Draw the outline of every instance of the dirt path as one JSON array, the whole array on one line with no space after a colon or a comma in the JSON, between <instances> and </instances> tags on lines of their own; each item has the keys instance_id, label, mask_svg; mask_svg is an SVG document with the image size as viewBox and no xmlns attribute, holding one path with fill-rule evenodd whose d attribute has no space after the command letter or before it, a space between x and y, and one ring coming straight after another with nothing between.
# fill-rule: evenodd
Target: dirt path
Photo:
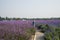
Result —
<instances>
[{"instance_id":1,"label":"dirt path","mask_svg":"<svg viewBox=\"0 0 60 40\"><path fill-rule=\"evenodd\" d=\"M30 40L34 40L34 36L36 35L32 35L30 39Z\"/></svg>"},{"instance_id":2,"label":"dirt path","mask_svg":"<svg viewBox=\"0 0 60 40\"><path fill-rule=\"evenodd\" d=\"M44 40L44 39L43 36L44 38L44 33L37 31L36 31L35 35L34 40Z\"/></svg>"}]
</instances>

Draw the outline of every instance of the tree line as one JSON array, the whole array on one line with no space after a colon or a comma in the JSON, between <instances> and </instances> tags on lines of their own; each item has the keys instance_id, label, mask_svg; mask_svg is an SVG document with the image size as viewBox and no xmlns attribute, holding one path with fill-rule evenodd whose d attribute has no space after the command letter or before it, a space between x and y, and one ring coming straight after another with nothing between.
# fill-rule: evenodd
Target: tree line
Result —
<instances>
[{"instance_id":1,"label":"tree line","mask_svg":"<svg viewBox=\"0 0 60 40\"><path fill-rule=\"evenodd\" d=\"M22 19L27 20L59 20L60 18L60 17L56 18L15 18L3 17L0 16L0 21L5 20L24 20Z\"/></svg>"}]
</instances>

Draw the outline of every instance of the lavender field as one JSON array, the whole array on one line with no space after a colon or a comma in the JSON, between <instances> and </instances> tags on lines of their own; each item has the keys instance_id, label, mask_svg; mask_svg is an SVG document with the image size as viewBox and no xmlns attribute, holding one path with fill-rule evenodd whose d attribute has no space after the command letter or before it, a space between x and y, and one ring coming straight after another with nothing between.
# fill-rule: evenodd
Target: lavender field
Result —
<instances>
[{"instance_id":1,"label":"lavender field","mask_svg":"<svg viewBox=\"0 0 60 40\"><path fill-rule=\"evenodd\" d=\"M55 26L59 27L60 25L60 20L36 20L36 24L49 24L47 25Z\"/></svg>"},{"instance_id":2,"label":"lavender field","mask_svg":"<svg viewBox=\"0 0 60 40\"><path fill-rule=\"evenodd\" d=\"M32 34L33 35L34 35L36 30L33 24L33 22L34 20L2 20L4 21L0 21L0 40L29 40ZM39 24L47 24L51 26L52 25L58 27L60 27L60 20L35 20L35 23L34 21L35 25L35 26Z\"/></svg>"},{"instance_id":3,"label":"lavender field","mask_svg":"<svg viewBox=\"0 0 60 40\"><path fill-rule=\"evenodd\" d=\"M9 40L28 40L30 38L33 33L34 35L35 30L32 24L32 21L27 21L17 20L19 21L14 20L8 21L10 20L3 20L5 21L0 21L0 39Z\"/></svg>"}]
</instances>

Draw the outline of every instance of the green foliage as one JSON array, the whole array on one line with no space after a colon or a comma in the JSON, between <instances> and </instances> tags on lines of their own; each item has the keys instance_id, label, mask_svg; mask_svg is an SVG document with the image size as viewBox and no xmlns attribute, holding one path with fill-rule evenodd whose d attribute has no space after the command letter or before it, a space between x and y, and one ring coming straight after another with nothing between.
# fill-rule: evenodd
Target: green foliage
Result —
<instances>
[{"instance_id":1,"label":"green foliage","mask_svg":"<svg viewBox=\"0 0 60 40\"><path fill-rule=\"evenodd\" d=\"M29 34L34 35L35 33L35 29L33 28L29 29L28 29L25 31Z\"/></svg>"},{"instance_id":2,"label":"green foliage","mask_svg":"<svg viewBox=\"0 0 60 40\"><path fill-rule=\"evenodd\" d=\"M60 40L59 37L55 36L54 39L55 40Z\"/></svg>"},{"instance_id":3,"label":"green foliage","mask_svg":"<svg viewBox=\"0 0 60 40\"><path fill-rule=\"evenodd\" d=\"M46 40L52 40L52 33L50 32L48 33L46 33L45 36Z\"/></svg>"},{"instance_id":4,"label":"green foliage","mask_svg":"<svg viewBox=\"0 0 60 40\"><path fill-rule=\"evenodd\" d=\"M48 40L54 40L52 39L56 40L60 40L60 28L52 28L52 30L51 28L52 32L49 32L45 34L45 39Z\"/></svg>"},{"instance_id":5,"label":"green foliage","mask_svg":"<svg viewBox=\"0 0 60 40\"><path fill-rule=\"evenodd\" d=\"M41 24L43 25L39 25L38 28L37 26L38 30L41 30L41 32L46 32L49 28L50 27L46 24Z\"/></svg>"}]
</instances>

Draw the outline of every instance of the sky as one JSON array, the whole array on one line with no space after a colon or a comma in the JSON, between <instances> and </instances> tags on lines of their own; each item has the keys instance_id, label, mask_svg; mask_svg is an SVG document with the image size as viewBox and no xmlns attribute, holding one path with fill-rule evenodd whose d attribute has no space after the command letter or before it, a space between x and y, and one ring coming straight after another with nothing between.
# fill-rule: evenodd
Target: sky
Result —
<instances>
[{"instance_id":1,"label":"sky","mask_svg":"<svg viewBox=\"0 0 60 40\"><path fill-rule=\"evenodd\" d=\"M0 16L5 17L13 17L26 18L45 18L56 17L60 17L60 0L0 0Z\"/></svg>"}]
</instances>

